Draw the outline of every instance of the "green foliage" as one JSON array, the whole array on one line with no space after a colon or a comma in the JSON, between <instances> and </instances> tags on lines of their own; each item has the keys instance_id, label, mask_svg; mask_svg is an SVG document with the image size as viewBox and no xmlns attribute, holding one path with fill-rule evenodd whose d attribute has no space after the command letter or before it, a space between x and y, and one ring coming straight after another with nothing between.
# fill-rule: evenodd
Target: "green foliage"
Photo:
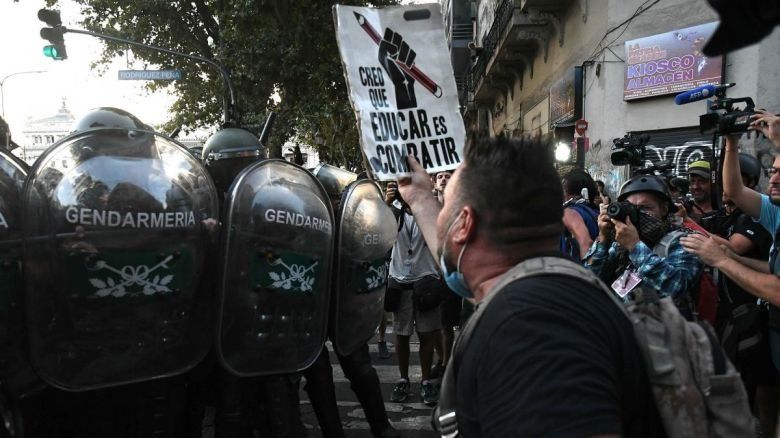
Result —
<instances>
[{"instance_id":1,"label":"green foliage","mask_svg":"<svg viewBox=\"0 0 780 438\"><path fill-rule=\"evenodd\" d=\"M363 167L354 115L351 110L335 37L332 9L334 0L74 0L83 6L84 20L82 24L87 30L121 37L215 60L230 72L237 92L239 109L243 124L260 128L269 110L277 111L278 117L270 143L272 155L280 156L282 143L293 136L316 146L315 138L323 140L319 153L328 162L354 169ZM152 82L148 86L152 91L169 86L176 98L170 118L163 129L167 131L181 125L186 129L216 126L221 122L223 86L220 76L212 67L182 58L134 47L133 58L163 68L180 68L185 72L182 80L170 82ZM122 44L106 42L104 51L95 64L104 67L108 61L128 49ZM381 6L397 4L399 0L342 0L340 4ZM277 103L272 97L275 93L282 99ZM47 0L48 4L56 4L56 0Z\"/></svg>"}]
</instances>

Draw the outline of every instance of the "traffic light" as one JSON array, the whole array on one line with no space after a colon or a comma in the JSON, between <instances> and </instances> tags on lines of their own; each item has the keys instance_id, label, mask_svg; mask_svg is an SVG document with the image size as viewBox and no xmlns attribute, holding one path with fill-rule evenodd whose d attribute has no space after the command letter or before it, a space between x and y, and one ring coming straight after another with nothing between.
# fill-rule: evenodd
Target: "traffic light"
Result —
<instances>
[{"instance_id":1,"label":"traffic light","mask_svg":"<svg viewBox=\"0 0 780 438\"><path fill-rule=\"evenodd\" d=\"M40 36L52 44L44 46L43 52L45 56L57 60L63 60L67 59L67 53L64 41L64 34L66 30L62 25L59 11L43 9L38 10L38 18L51 27L43 27L40 32Z\"/></svg>"}]
</instances>

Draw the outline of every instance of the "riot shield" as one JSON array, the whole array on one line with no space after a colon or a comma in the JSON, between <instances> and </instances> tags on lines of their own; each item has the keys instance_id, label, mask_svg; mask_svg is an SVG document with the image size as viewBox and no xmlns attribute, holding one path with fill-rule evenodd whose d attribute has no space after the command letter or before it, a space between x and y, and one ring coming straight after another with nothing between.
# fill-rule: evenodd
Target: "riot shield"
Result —
<instances>
[{"instance_id":1,"label":"riot shield","mask_svg":"<svg viewBox=\"0 0 780 438\"><path fill-rule=\"evenodd\" d=\"M366 342L373 336L382 318L385 291L387 282L388 256L396 239L397 227L393 213L383 200L381 191L375 182L367 180L360 180L351 184L344 193L339 206L336 253L336 276L332 293L332 306L330 322L330 337L335 350L340 354L346 356Z\"/></svg>"},{"instance_id":2,"label":"riot shield","mask_svg":"<svg viewBox=\"0 0 780 438\"><path fill-rule=\"evenodd\" d=\"M333 240L332 210L325 191L311 173L295 165L282 160L267 160L251 164L236 178L226 198L219 282L220 305L217 340L219 358L227 370L238 376L253 376L295 372L307 368L320 353L326 336Z\"/></svg>"},{"instance_id":3,"label":"riot shield","mask_svg":"<svg viewBox=\"0 0 780 438\"><path fill-rule=\"evenodd\" d=\"M154 132L102 127L70 136L51 147L36 163L24 187L24 257L30 354L37 371L49 384L65 390L81 391L143 381L183 373L203 359L213 340L213 284L207 269L214 264L218 230L218 195L204 167L182 146Z\"/></svg>"},{"instance_id":4,"label":"riot shield","mask_svg":"<svg viewBox=\"0 0 780 438\"><path fill-rule=\"evenodd\" d=\"M0 148L0 381L3 387L15 397L38 381L31 368L27 358L24 331L24 316L22 306L24 283L22 272L22 242L21 193L29 167L4 148Z\"/></svg>"}]
</instances>

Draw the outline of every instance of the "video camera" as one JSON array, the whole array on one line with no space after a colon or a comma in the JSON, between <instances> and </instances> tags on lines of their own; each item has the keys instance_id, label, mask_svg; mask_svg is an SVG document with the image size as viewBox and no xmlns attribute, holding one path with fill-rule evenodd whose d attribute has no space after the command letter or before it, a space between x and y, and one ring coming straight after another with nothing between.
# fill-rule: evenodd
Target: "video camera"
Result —
<instances>
[{"instance_id":1,"label":"video camera","mask_svg":"<svg viewBox=\"0 0 780 438\"><path fill-rule=\"evenodd\" d=\"M613 139L613 145L611 149L611 161L614 166L621 166L625 165L636 166L641 166L644 164L645 146L649 141L650 137L648 134L638 134L627 133L624 137Z\"/></svg>"},{"instance_id":2,"label":"video camera","mask_svg":"<svg viewBox=\"0 0 780 438\"><path fill-rule=\"evenodd\" d=\"M733 87L736 83L727 83L720 85L706 85L678 94L675 98L676 105L682 105L710 98L715 98L714 102L709 108L711 112L700 116L700 133L705 134L716 133L721 135L728 134L746 132L751 122L750 118L754 113L755 105L751 97L731 98L725 98L725 92L727 88ZM733 108L736 103L745 103L745 107L741 110Z\"/></svg>"},{"instance_id":3,"label":"video camera","mask_svg":"<svg viewBox=\"0 0 780 438\"><path fill-rule=\"evenodd\" d=\"M756 113L754 112L755 105L751 97L744 97L740 98L720 98L709 107L714 112L705 114L700 116L700 130L702 134L712 133L714 132L721 135L746 132L751 122L751 116ZM734 109L734 104L745 102L745 107L740 110Z\"/></svg>"}]
</instances>

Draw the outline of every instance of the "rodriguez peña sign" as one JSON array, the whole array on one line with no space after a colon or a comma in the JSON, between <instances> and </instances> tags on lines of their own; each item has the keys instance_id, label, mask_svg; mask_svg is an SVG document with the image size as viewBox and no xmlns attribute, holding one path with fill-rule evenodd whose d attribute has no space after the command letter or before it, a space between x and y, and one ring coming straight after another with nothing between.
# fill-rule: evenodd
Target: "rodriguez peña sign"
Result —
<instances>
[{"instance_id":1,"label":"rodriguez pe\u00f1a sign","mask_svg":"<svg viewBox=\"0 0 780 438\"><path fill-rule=\"evenodd\" d=\"M701 53L702 48L717 27L717 21L635 40L625 41L626 67L624 79L624 100L630 100L678 93L707 84L717 85L721 83L723 69L722 56L708 58Z\"/></svg>"}]
</instances>

